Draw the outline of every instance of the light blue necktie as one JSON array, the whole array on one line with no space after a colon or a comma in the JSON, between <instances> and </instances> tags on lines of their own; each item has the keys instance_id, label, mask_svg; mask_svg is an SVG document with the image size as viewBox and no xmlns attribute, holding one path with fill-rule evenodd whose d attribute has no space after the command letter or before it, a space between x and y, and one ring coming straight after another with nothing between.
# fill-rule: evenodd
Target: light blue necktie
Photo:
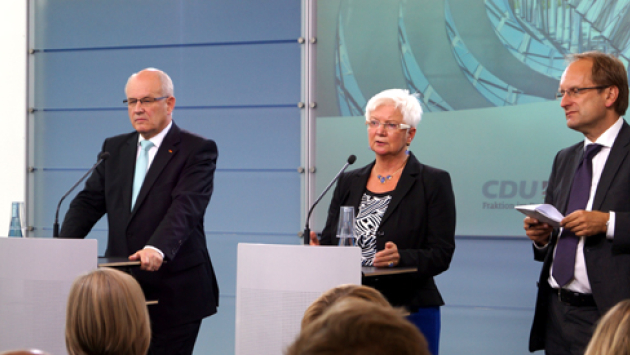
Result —
<instances>
[{"instance_id":1,"label":"light blue necktie","mask_svg":"<svg viewBox=\"0 0 630 355\"><path fill-rule=\"evenodd\" d=\"M140 153L137 159L136 164L134 178L132 194L132 203L131 205L132 211L135 204L138 195L143 183L144 179L146 175L148 163L148 151L155 145L150 141L144 140L140 142L141 148Z\"/></svg>"}]
</instances>

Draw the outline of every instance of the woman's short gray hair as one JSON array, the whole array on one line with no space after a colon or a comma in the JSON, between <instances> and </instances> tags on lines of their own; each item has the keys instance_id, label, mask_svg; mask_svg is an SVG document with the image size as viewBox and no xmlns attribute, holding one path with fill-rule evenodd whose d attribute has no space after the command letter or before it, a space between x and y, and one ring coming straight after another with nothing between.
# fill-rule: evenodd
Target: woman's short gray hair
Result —
<instances>
[{"instance_id":1,"label":"woman's short gray hair","mask_svg":"<svg viewBox=\"0 0 630 355\"><path fill-rule=\"evenodd\" d=\"M371 113L378 107L385 105L392 105L401 112L403 119L403 123L407 124L415 128L420 121L423 113L421 106L416 94L410 94L408 90L400 89L389 89L381 92L372 97L367 103L365 113L366 121L370 121Z\"/></svg>"}]
</instances>

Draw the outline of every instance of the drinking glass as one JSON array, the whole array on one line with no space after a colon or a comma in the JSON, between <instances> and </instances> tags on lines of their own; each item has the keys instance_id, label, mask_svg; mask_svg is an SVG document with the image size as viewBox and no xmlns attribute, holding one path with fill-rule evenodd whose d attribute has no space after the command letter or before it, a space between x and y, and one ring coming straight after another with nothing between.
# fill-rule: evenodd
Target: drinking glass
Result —
<instances>
[{"instance_id":1,"label":"drinking glass","mask_svg":"<svg viewBox=\"0 0 630 355\"><path fill-rule=\"evenodd\" d=\"M339 246L356 246L356 240L354 231L355 219L354 206L340 206L340 212L339 221L337 229L337 237L339 240Z\"/></svg>"}]
</instances>

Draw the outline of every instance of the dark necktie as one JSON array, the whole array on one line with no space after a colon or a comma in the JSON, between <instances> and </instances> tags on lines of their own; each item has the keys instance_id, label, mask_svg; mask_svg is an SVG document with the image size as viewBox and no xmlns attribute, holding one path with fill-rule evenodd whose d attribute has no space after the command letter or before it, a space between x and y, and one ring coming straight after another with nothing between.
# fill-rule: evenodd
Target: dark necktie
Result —
<instances>
[{"instance_id":1,"label":"dark necktie","mask_svg":"<svg viewBox=\"0 0 630 355\"><path fill-rule=\"evenodd\" d=\"M586 147L583 158L576 170L571 188L566 214L567 215L577 210L585 209L589 199L592 180L592 158L601 150L602 146L598 144L591 144ZM557 244L555 257L553 263L552 276L562 288L573 279L574 275L575 262L577 247L579 239L574 233L567 229L563 229Z\"/></svg>"}]
</instances>

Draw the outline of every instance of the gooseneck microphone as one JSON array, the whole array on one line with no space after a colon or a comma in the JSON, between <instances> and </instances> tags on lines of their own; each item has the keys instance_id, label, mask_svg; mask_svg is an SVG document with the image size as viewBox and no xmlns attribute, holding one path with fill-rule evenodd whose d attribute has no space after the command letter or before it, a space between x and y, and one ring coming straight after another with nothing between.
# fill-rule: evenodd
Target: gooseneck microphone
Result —
<instances>
[{"instance_id":1,"label":"gooseneck microphone","mask_svg":"<svg viewBox=\"0 0 630 355\"><path fill-rule=\"evenodd\" d=\"M304 245L310 245L310 232L309 223L310 217L315 207L320 201L330 188L338 179L340 176L346 169L349 165L353 164L356 160L356 155L350 155L347 160L346 164L342 168L328 185L316 200L313 204L309 210L306 220L303 238Z\"/></svg>"},{"instance_id":2,"label":"gooseneck microphone","mask_svg":"<svg viewBox=\"0 0 630 355\"><path fill-rule=\"evenodd\" d=\"M110 157L110 152L101 152L98 156L97 161L73 186L62 196L58 204L56 211L55 218L53 226L53 238L59 238L59 222L58 220L60 207L62 202L85 178L95 170L97 166L101 164L102 162Z\"/></svg>"}]
</instances>

